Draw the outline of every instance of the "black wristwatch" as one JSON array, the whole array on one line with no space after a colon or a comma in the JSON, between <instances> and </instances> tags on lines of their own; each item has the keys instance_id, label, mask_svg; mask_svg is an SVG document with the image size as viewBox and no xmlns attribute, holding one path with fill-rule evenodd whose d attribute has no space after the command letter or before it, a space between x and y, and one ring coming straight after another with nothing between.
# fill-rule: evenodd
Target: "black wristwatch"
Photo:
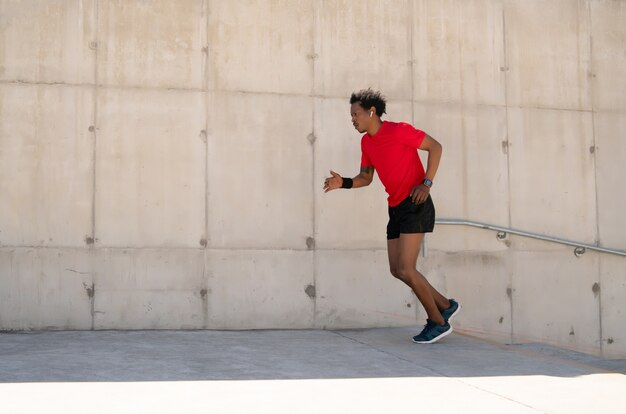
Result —
<instances>
[{"instance_id":1,"label":"black wristwatch","mask_svg":"<svg viewBox=\"0 0 626 414\"><path fill-rule=\"evenodd\" d=\"M433 183L433 181L427 178L426 177L423 181L423 184L428 187L432 187Z\"/></svg>"}]
</instances>

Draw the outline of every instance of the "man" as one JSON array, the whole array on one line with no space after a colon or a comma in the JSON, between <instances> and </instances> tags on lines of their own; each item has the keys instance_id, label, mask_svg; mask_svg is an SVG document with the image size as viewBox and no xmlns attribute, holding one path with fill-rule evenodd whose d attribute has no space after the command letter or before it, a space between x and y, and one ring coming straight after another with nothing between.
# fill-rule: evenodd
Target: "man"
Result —
<instances>
[{"instance_id":1,"label":"man","mask_svg":"<svg viewBox=\"0 0 626 414\"><path fill-rule=\"evenodd\" d=\"M366 89L352 94L350 99L352 124L357 131L364 134L361 140L362 155L360 172L355 178L346 178L330 170L331 176L325 179L324 192L342 188L359 188L371 184L376 169L388 195L389 219L387 227L387 247L391 274L409 286L417 296L429 317L421 333L412 338L415 343L433 343L453 332L449 321L462 307L453 299L448 299L438 292L416 268L417 259L425 233L433 231L435 219L435 208L429 193L438 168L442 152L442 145L427 134L406 123L397 123L380 120L386 109L386 100L381 94L370 89ZM417 149L429 152L426 172L418 155Z\"/></svg>"}]
</instances>

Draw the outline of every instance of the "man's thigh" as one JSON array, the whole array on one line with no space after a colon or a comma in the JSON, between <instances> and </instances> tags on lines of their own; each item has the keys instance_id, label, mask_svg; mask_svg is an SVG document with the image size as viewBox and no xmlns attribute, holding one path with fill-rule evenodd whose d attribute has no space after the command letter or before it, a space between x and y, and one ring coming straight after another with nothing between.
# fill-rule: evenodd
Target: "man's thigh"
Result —
<instances>
[{"instance_id":1,"label":"man's thigh","mask_svg":"<svg viewBox=\"0 0 626 414\"><path fill-rule=\"evenodd\" d=\"M423 239L424 239L425 233L402 233L398 239L397 252L397 266L404 268L408 267L415 268Z\"/></svg>"},{"instance_id":2,"label":"man's thigh","mask_svg":"<svg viewBox=\"0 0 626 414\"><path fill-rule=\"evenodd\" d=\"M400 255L399 244L399 237L394 239L388 239L387 242L388 257L389 261L390 270L392 273L396 272L398 268Z\"/></svg>"}]
</instances>

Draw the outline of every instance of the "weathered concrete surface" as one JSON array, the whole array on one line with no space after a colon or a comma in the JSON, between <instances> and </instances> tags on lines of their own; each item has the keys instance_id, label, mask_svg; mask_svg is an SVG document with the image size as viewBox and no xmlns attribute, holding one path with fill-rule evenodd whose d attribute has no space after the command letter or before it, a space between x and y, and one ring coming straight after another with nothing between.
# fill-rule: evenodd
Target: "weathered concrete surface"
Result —
<instances>
[{"instance_id":1,"label":"weathered concrete surface","mask_svg":"<svg viewBox=\"0 0 626 414\"><path fill-rule=\"evenodd\" d=\"M389 275L385 251L386 197L377 177L368 189L323 194L320 187L330 168L349 177L359 171L359 136L349 122L348 96L353 90L370 86L381 89L390 99L387 119L411 122L444 143L444 157L432 191L440 217L476 220L626 250L623 181L626 51L623 1L428 0L329 2L319 0L236 2L222 0L152 1L79 1L21 2L0 0L0 287L0 329L211 328L273 328L356 327L422 324L425 315L410 290ZM417 264L437 288L467 305L457 322L460 329L504 341L542 340L611 357L626 356L625 309L626 262L621 258L590 253L575 259L571 248L512 236L499 241L491 231L439 226L427 239L426 256Z\"/></svg>"},{"instance_id":2,"label":"weathered concrete surface","mask_svg":"<svg viewBox=\"0 0 626 414\"><path fill-rule=\"evenodd\" d=\"M159 90L153 91L123 90L110 88L98 93L98 120L96 157L95 238L98 245L110 247L199 247L206 236L205 230L206 144L202 131L207 127L204 113L205 96L199 92Z\"/></svg>"},{"instance_id":3,"label":"weathered concrete surface","mask_svg":"<svg viewBox=\"0 0 626 414\"><path fill-rule=\"evenodd\" d=\"M313 236L312 183L313 151L308 137L312 132L311 116L312 99L304 97L231 93L217 93L212 96L210 108L210 129L208 135L208 189L209 247L242 248L307 249L306 239Z\"/></svg>"},{"instance_id":4,"label":"weathered concrete surface","mask_svg":"<svg viewBox=\"0 0 626 414\"><path fill-rule=\"evenodd\" d=\"M508 115L511 186L510 184L511 203L510 210L512 227L587 243L594 243L597 236L594 164L594 156L589 149L593 146L593 123L592 114L587 112L563 111L536 109L518 109L508 108Z\"/></svg>"},{"instance_id":5,"label":"weathered concrete surface","mask_svg":"<svg viewBox=\"0 0 626 414\"><path fill-rule=\"evenodd\" d=\"M626 227L626 196L622 190L626 181L626 168L621 168L626 156L626 113L613 114L605 113L596 113L594 117L595 143L594 151L596 155L596 176L598 211L598 227L600 244L626 250L626 237L624 236Z\"/></svg>"},{"instance_id":6,"label":"weathered concrete surface","mask_svg":"<svg viewBox=\"0 0 626 414\"><path fill-rule=\"evenodd\" d=\"M228 250L209 250L207 262L207 284L208 288L207 299L207 327L214 329L269 329L279 326L287 328L307 328L314 325L315 290L313 252L302 251L242 250Z\"/></svg>"},{"instance_id":7,"label":"weathered concrete surface","mask_svg":"<svg viewBox=\"0 0 626 414\"><path fill-rule=\"evenodd\" d=\"M591 52L589 3L594 1L570 0L557 0L547 3L540 0L506 1L504 7L507 72L507 105L580 110L591 110L590 68Z\"/></svg>"},{"instance_id":8,"label":"weathered concrete surface","mask_svg":"<svg viewBox=\"0 0 626 414\"><path fill-rule=\"evenodd\" d=\"M92 233L93 165L93 137L89 130L94 118L93 89L89 87L0 84L0 246L44 246L81 247Z\"/></svg>"},{"instance_id":9,"label":"weathered concrete surface","mask_svg":"<svg viewBox=\"0 0 626 414\"><path fill-rule=\"evenodd\" d=\"M55 0L40 2L36 0L18 1L2 0L0 4L0 65L0 81L12 81L81 84L93 84L95 80L96 0L73 1Z\"/></svg>"},{"instance_id":10,"label":"weathered concrete surface","mask_svg":"<svg viewBox=\"0 0 626 414\"><path fill-rule=\"evenodd\" d=\"M208 0L209 20L208 19L210 64L209 73L210 88L216 90L265 92L269 93L310 94L313 86L313 61L316 57L313 50L314 20L314 5L320 2L309 0L258 2L247 1L243 3L217 0Z\"/></svg>"},{"instance_id":11,"label":"weathered concrete surface","mask_svg":"<svg viewBox=\"0 0 626 414\"><path fill-rule=\"evenodd\" d=\"M321 328L332 327L374 326L413 325L419 320L425 320L425 313L417 305L415 297L405 284L390 275L386 251L343 251L323 250L316 252L316 325Z\"/></svg>"},{"instance_id":12,"label":"weathered concrete surface","mask_svg":"<svg viewBox=\"0 0 626 414\"><path fill-rule=\"evenodd\" d=\"M202 51L206 46L207 38L205 22L206 6L204 0L184 0L173 3L165 0L159 0L148 3L136 1L111 0L98 2L98 83L103 85L183 88L200 89L205 83L206 51Z\"/></svg>"},{"instance_id":13,"label":"weathered concrete surface","mask_svg":"<svg viewBox=\"0 0 626 414\"><path fill-rule=\"evenodd\" d=\"M386 96L395 100L411 100L411 13L411 0L368 0L358 3L348 0L339 0L332 2L318 2L318 17L315 54L317 54L314 77L316 94L329 97L344 97L356 90L369 86L385 91Z\"/></svg>"},{"instance_id":14,"label":"weathered concrete surface","mask_svg":"<svg viewBox=\"0 0 626 414\"><path fill-rule=\"evenodd\" d=\"M4 330L55 329L62 327L72 327L76 329L92 329L93 277L89 253L83 249L69 249L3 248L0 252L0 326Z\"/></svg>"},{"instance_id":15,"label":"weathered concrete surface","mask_svg":"<svg viewBox=\"0 0 626 414\"><path fill-rule=\"evenodd\" d=\"M547 346L503 346L455 334L432 346L418 346L409 341L416 328L396 328L343 331L255 331L233 332L204 331L68 332L25 334L0 334L0 394L4 411L14 414L41 412L80 413L87 407L94 413L122 412L246 412L289 413L295 411L309 413L335 413L356 412L370 413L410 411L418 404L422 409L431 411L475 413L568 413L611 412L626 404L623 390L626 385L626 360L608 361ZM432 398L442 394L442 389L454 398Z\"/></svg>"},{"instance_id":16,"label":"weathered concrete surface","mask_svg":"<svg viewBox=\"0 0 626 414\"><path fill-rule=\"evenodd\" d=\"M589 1L592 25L591 34L593 40L592 45L592 57L591 61L593 98L593 108L597 111L622 112L626 111L626 78L624 74L626 66L626 26L624 22L626 18L626 3L622 1L602 1Z\"/></svg>"},{"instance_id":17,"label":"weathered concrete surface","mask_svg":"<svg viewBox=\"0 0 626 414\"><path fill-rule=\"evenodd\" d=\"M602 331L601 345L603 354L610 357L623 357L624 353L624 345L626 342L626 333L623 328L623 322L626 318L626 301L623 300L626 296L626 281L624 275L626 271L622 258L610 256L601 256L600 261L599 275L600 281L600 299L601 303Z\"/></svg>"},{"instance_id":18,"label":"weathered concrete surface","mask_svg":"<svg viewBox=\"0 0 626 414\"><path fill-rule=\"evenodd\" d=\"M108 249L98 249L94 261L94 304L93 321L95 329L138 329L142 328L157 329L196 329L205 327L207 318L206 303L205 252L201 249L176 249L172 248L150 249Z\"/></svg>"},{"instance_id":19,"label":"weathered concrete surface","mask_svg":"<svg viewBox=\"0 0 626 414\"><path fill-rule=\"evenodd\" d=\"M513 328L513 337L515 341L518 336L520 342L541 338L548 343L559 343L574 349L591 352L600 346L600 313L598 283L598 255L591 253L577 259L569 248L563 252L547 251L511 252L513 281L512 308L514 317Z\"/></svg>"},{"instance_id":20,"label":"weathered concrete surface","mask_svg":"<svg viewBox=\"0 0 626 414\"><path fill-rule=\"evenodd\" d=\"M503 42L503 19L502 2L491 0L447 1L434 0L414 1L413 22L413 98L419 102L459 102L476 104L505 105L505 62Z\"/></svg>"}]
</instances>

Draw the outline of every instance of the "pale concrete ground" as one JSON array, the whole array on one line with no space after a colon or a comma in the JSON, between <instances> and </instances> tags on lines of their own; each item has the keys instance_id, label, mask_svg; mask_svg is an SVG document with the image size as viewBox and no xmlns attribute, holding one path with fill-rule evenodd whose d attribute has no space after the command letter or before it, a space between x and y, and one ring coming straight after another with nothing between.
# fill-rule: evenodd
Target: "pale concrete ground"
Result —
<instances>
[{"instance_id":1,"label":"pale concrete ground","mask_svg":"<svg viewBox=\"0 0 626 414\"><path fill-rule=\"evenodd\" d=\"M440 412L521 413L566 413L615 412L626 405L626 360L607 360L543 345L500 345L456 333L431 346L415 345L409 339L418 331L416 327L357 330L217 331L71 331L0 334L0 398L5 414L51 412L74 413L125 413L216 412L363 413L396 412L401 409L423 412L436 409Z\"/></svg>"}]
</instances>

